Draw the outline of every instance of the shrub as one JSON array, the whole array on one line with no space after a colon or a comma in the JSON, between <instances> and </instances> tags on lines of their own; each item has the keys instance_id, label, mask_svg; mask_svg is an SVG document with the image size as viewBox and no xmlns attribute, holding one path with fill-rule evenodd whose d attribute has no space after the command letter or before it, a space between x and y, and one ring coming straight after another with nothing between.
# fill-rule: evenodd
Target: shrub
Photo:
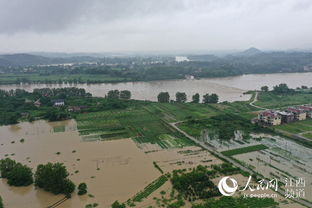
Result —
<instances>
[{"instance_id":1,"label":"shrub","mask_svg":"<svg viewBox=\"0 0 312 208\"><path fill-rule=\"evenodd\" d=\"M78 195L83 195L87 193L87 187L86 183L80 183L78 187Z\"/></svg>"}]
</instances>

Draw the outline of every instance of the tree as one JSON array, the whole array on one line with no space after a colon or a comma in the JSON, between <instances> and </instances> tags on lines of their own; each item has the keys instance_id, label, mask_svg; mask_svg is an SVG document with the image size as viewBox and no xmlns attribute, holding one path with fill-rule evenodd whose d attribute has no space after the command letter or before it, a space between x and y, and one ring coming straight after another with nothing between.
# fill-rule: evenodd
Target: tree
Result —
<instances>
[{"instance_id":1,"label":"tree","mask_svg":"<svg viewBox=\"0 0 312 208\"><path fill-rule=\"evenodd\" d=\"M262 86L261 89L262 92L268 92L269 89L268 86Z\"/></svg>"},{"instance_id":2,"label":"tree","mask_svg":"<svg viewBox=\"0 0 312 208\"><path fill-rule=\"evenodd\" d=\"M41 188L42 188L46 191L51 192L55 194L65 194L68 198L73 191L74 191L75 187L75 185L68 179L66 178L70 175L67 171L65 166L61 163L47 163L46 165L40 164L37 168L35 175L35 186Z\"/></svg>"},{"instance_id":3,"label":"tree","mask_svg":"<svg viewBox=\"0 0 312 208\"><path fill-rule=\"evenodd\" d=\"M211 103L218 103L219 98L217 94L213 93L213 95L212 93L210 97L211 99Z\"/></svg>"},{"instance_id":4,"label":"tree","mask_svg":"<svg viewBox=\"0 0 312 208\"><path fill-rule=\"evenodd\" d=\"M64 190L63 192L67 198L70 198L71 197L71 193L73 193L75 189L76 186L75 185L71 180L67 179L64 180L64 186L63 184Z\"/></svg>"},{"instance_id":5,"label":"tree","mask_svg":"<svg viewBox=\"0 0 312 208\"><path fill-rule=\"evenodd\" d=\"M218 103L218 99L219 99L217 94L214 93L210 95L209 94L205 94L203 97L203 103Z\"/></svg>"},{"instance_id":6,"label":"tree","mask_svg":"<svg viewBox=\"0 0 312 208\"><path fill-rule=\"evenodd\" d=\"M287 84L281 83L283 84L280 84L276 86L273 87L273 92L279 94L284 94L289 93L295 91L293 90L288 88Z\"/></svg>"},{"instance_id":7,"label":"tree","mask_svg":"<svg viewBox=\"0 0 312 208\"><path fill-rule=\"evenodd\" d=\"M187 99L186 93L182 92L177 92L176 95L176 102L181 103L185 103Z\"/></svg>"},{"instance_id":8,"label":"tree","mask_svg":"<svg viewBox=\"0 0 312 208\"><path fill-rule=\"evenodd\" d=\"M168 103L170 100L170 96L168 92L160 92L157 97L158 98L158 102L164 103Z\"/></svg>"},{"instance_id":9,"label":"tree","mask_svg":"<svg viewBox=\"0 0 312 208\"><path fill-rule=\"evenodd\" d=\"M86 183L80 183L78 187L78 195L83 195L87 193L87 187Z\"/></svg>"},{"instance_id":10,"label":"tree","mask_svg":"<svg viewBox=\"0 0 312 208\"><path fill-rule=\"evenodd\" d=\"M112 208L126 208L125 204L123 203L121 204L117 201L116 201L112 204Z\"/></svg>"},{"instance_id":11,"label":"tree","mask_svg":"<svg viewBox=\"0 0 312 208\"><path fill-rule=\"evenodd\" d=\"M31 169L25 165L20 164L22 163L17 163L14 167L9 173L7 178L8 180L8 184L14 186L27 186L32 184L33 182L33 175Z\"/></svg>"},{"instance_id":12,"label":"tree","mask_svg":"<svg viewBox=\"0 0 312 208\"><path fill-rule=\"evenodd\" d=\"M16 161L9 158L5 158L7 159L3 159L0 161L0 165L1 177L3 178L7 178L8 180L8 184L14 186L27 186L33 183L33 179L32 174L33 176L31 169L25 165L20 164L22 163L17 163Z\"/></svg>"},{"instance_id":13,"label":"tree","mask_svg":"<svg viewBox=\"0 0 312 208\"><path fill-rule=\"evenodd\" d=\"M110 90L107 95L107 98L110 99L119 99L120 98L120 94L119 90Z\"/></svg>"},{"instance_id":14,"label":"tree","mask_svg":"<svg viewBox=\"0 0 312 208\"><path fill-rule=\"evenodd\" d=\"M15 167L16 163L16 161L9 158L4 159L0 160L0 167L1 177L3 178L7 178L10 172Z\"/></svg>"},{"instance_id":15,"label":"tree","mask_svg":"<svg viewBox=\"0 0 312 208\"><path fill-rule=\"evenodd\" d=\"M192 98L192 102L195 103L199 103L200 99L200 97L199 93L197 93L193 95Z\"/></svg>"},{"instance_id":16,"label":"tree","mask_svg":"<svg viewBox=\"0 0 312 208\"><path fill-rule=\"evenodd\" d=\"M129 100L131 97L131 92L128 90L124 90L120 91L120 99L124 99Z\"/></svg>"}]
</instances>

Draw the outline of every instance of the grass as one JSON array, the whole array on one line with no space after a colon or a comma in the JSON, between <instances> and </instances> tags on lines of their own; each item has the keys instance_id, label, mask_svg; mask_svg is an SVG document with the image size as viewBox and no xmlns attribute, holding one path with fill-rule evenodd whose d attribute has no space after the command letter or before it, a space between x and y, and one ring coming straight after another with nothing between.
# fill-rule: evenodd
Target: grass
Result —
<instances>
[{"instance_id":1,"label":"grass","mask_svg":"<svg viewBox=\"0 0 312 208\"><path fill-rule=\"evenodd\" d=\"M305 132L310 131L312 131L312 119L308 119L303 121L298 121L287 124L282 125L274 127L277 129L278 129L291 133L296 134Z\"/></svg>"},{"instance_id":2,"label":"grass","mask_svg":"<svg viewBox=\"0 0 312 208\"><path fill-rule=\"evenodd\" d=\"M307 134L303 134L303 136L312 140L312 133L305 133Z\"/></svg>"},{"instance_id":3,"label":"grass","mask_svg":"<svg viewBox=\"0 0 312 208\"><path fill-rule=\"evenodd\" d=\"M280 108L295 105L305 104L312 103L312 94L304 93L298 93L287 95L277 95L273 93L269 92L263 93L264 92L260 93L258 97L258 101L254 104L265 108Z\"/></svg>"},{"instance_id":4,"label":"grass","mask_svg":"<svg viewBox=\"0 0 312 208\"><path fill-rule=\"evenodd\" d=\"M223 155L227 156L231 156L241 154L257 151L267 149L268 147L262 144L257 145L251 146L235 149L221 152Z\"/></svg>"}]
</instances>

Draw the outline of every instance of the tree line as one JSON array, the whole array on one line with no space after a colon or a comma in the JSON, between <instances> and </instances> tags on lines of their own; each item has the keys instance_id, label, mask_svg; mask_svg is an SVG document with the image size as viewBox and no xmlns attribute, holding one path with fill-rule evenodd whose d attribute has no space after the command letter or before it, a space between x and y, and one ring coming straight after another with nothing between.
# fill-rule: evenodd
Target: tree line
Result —
<instances>
[{"instance_id":1,"label":"tree line","mask_svg":"<svg viewBox=\"0 0 312 208\"><path fill-rule=\"evenodd\" d=\"M175 95L175 101L171 100L170 101L170 96L168 92L160 92L157 97L158 101L158 102L165 103L173 102L180 103L186 103L187 99L186 93L184 92L177 92ZM203 95L202 102L205 103L218 103L219 99L219 97L218 95L214 93L210 94L206 93L208 94ZM199 93L197 93L192 96L192 99L191 103L199 103L200 101L200 97Z\"/></svg>"}]
</instances>

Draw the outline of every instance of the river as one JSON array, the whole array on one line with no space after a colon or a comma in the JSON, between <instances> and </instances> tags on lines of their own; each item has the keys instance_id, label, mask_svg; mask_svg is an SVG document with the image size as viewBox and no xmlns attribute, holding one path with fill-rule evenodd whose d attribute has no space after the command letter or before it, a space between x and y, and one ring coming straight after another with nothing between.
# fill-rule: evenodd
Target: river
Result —
<instances>
[{"instance_id":1,"label":"river","mask_svg":"<svg viewBox=\"0 0 312 208\"><path fill-rule=\"evenodd\" d=\"M47 87L51 88L72 87L84 88L88 92L92 93L95 96L101 97L106 95L108 91L116 89L121 90L130 90L132 93L132 99L147 100L156 101L159 92L169 92L171 99L175 99L175 93L179 91L187 94L189 101L194 93L198 93L201 95L208 93L216 93L219 95L220 101L233 101L248 100L251 96L242 94L248 90L253 90L260 89L260 87L266 85L271 88L275 85L282 83L286 83L291 88L299 87L303 85L310 87L312 87L312 72L308 72L306 73L289 73L267 74L254 74L220 78L208 78L197 80L172 80L150 81L113 83L91 84L42 84L8 85L0 85L0 89L8 90L13 89L24 89L28 91L31 91L36 88L43 88Z\"/></svg>"}]
</instances>

